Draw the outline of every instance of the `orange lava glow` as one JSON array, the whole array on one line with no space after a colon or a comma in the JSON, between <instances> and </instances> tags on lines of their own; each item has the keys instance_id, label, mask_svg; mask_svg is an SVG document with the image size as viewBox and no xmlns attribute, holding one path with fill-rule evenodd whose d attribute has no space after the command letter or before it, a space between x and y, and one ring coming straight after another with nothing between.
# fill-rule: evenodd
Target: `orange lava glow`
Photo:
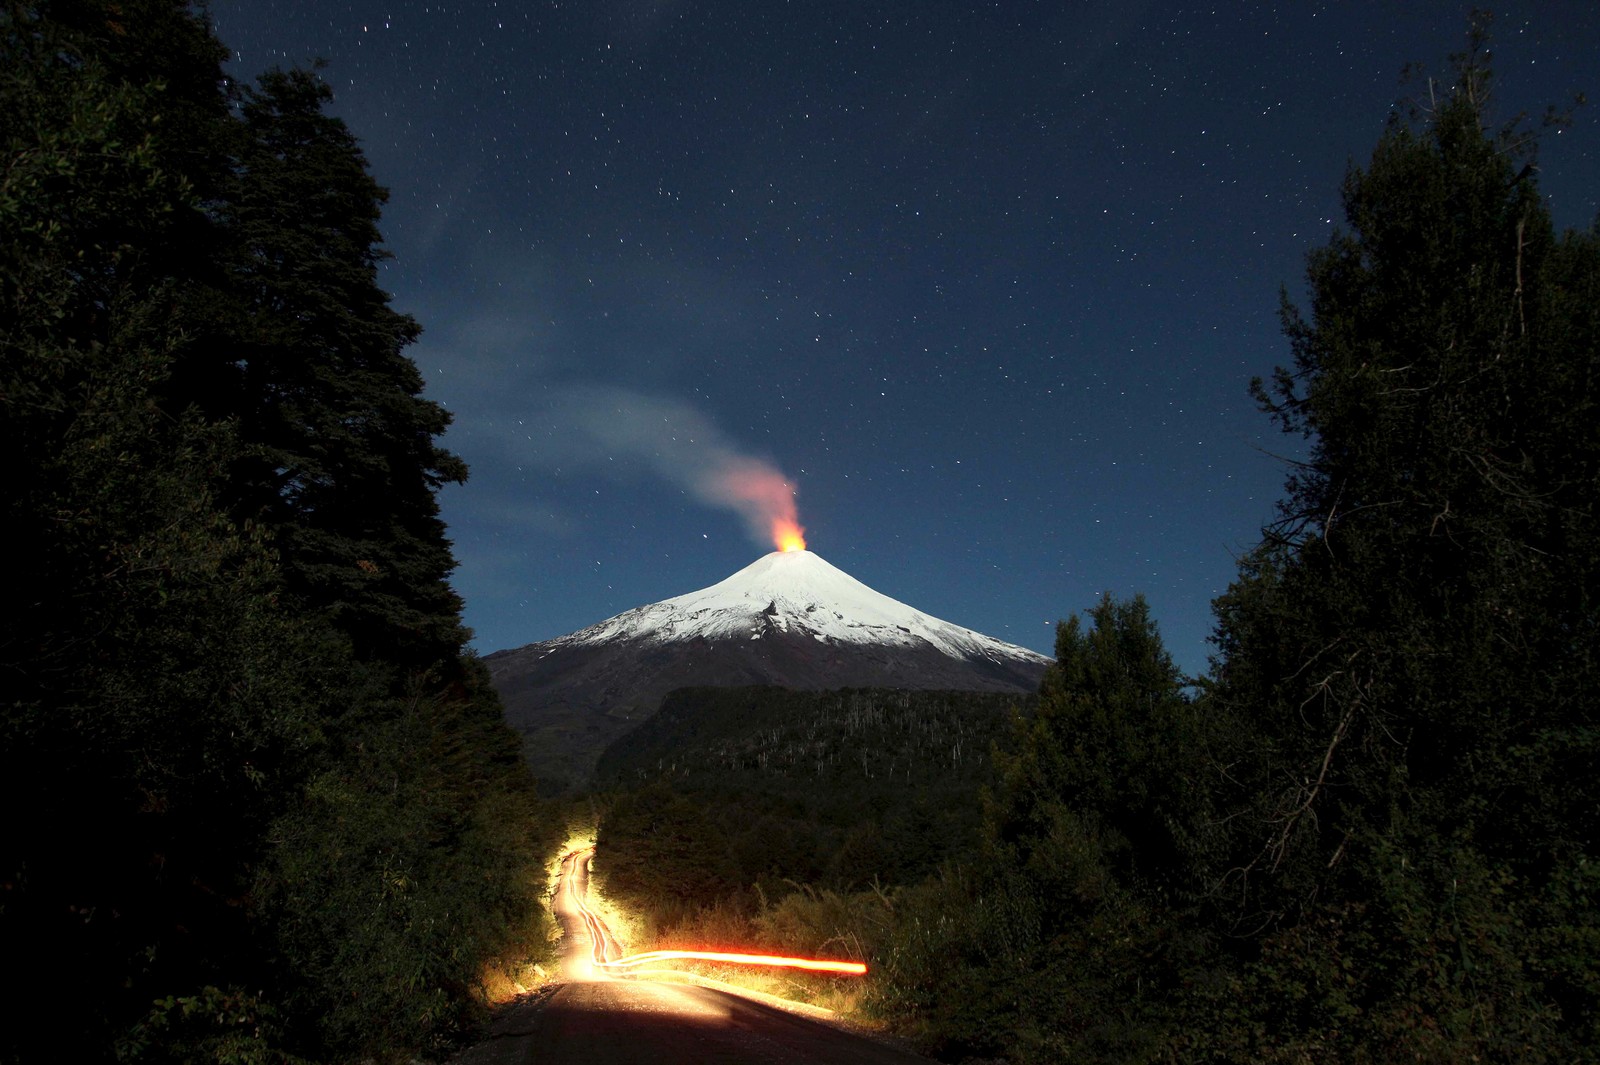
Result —
<instances>
[{"instance_id":1,"label":"orange lava glow","mask_svg":"<svg viewBox=\"0 0 1600 1065\"><path fill-rule=\"evenodd\" d=\"M794 968L854 975L866 974L866 964L856 962L723 952L674 950L659 950L633 955L605 964L612 968L628 967L668 960L695 960L716 961L740 964Z\"/></svg>"},{"instance_id":2,"label":"orange lava glow","mask_svg":"<svg viewBox=\"0 0 1600 1065\"><path fill-rule=\"evenodd\" d=\"M804 535L804 529L795 521L791 519L781 518L774 520L772 530L774 543L781 552L789 552L805 550L806 546Z\"/></svg>"}]
</instances>

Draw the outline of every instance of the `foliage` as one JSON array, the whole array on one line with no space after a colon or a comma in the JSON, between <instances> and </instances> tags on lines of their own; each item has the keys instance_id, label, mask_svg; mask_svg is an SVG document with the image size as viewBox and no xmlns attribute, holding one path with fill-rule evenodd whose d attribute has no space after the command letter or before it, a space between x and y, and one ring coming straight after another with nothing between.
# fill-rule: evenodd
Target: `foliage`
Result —
<instances>
[{"instance_id":1,"label":"foliage","mask_svg":"<svg viewBox=\"0 0 1600 1065\"><path fill-rule=\"evenodd\" d=\"M548 917L538 901L542 853L551 842L535 823L528 779L505 771L515 763L515 748L490 701L447 696L420 688L404 699L373 694L353 701L363 720L339 722L347 746L320 765L293 807L271 827L277 843L258 870L253 893L279 956L278 986L294 989L285 1000L303 1024L315 1024L315 1044L368 1049L444 1048L449 1038L468 1033L483 1017L478 987L485 961L515 950L541 961Z\"/></svg>"},{"instance_id":2,"label":"foliage","mask_svg":"<svg viewBox=\"0 0 1600 1065\"><path fill-rule=\"evenodd\" d=\"M526 776L481 665L459 653L464 639L432 489L465 471L432 441L446 423L400 350L416 331L376 287L378 190L345 127L320 113L328 94L308 74L270 74L257 91L233 91L220 75L223 50L200 13L178 0L9 2L0 18L0 436L14 461L3 499L15 564L0 614L0 795L18 816L0 844L0 948L19 975L0 1040L3 1059L276 1060L398 1054L439 1043L475 1015L485 965L542 948L546 937L531 889L544 839ZM51 1023L68 988L82 1015L68 1028ZM290 471L265 492L261 470Z\"/></svg>"},{"instance_id":3,"label":"foliage","mask_svg":"<svg viewBox=\"0 0 1600 1065\"><path fill-rule=\"evenodd\" d=\"M909 1019L936 1048L948 1053L1000 1053L1022 1062L1082 1057L1108 1061L1143 1060L1156 1052L1170 1023L1166 998L1201 959L1206 938L1182 927L1193 905L1189 871L1206 821L1198 727L1180 675L1163 648L1143 599L1119 602L1107 597L1091 613L1093 628L1085 632L1076 618L1059 628L1055 660L1042 685L1036 714L1015 720L1009 743L995 754L1000 779L989 805L981 862L965 872L951 871L900 898L896 925L875 991L877 1008Z\"/></svg>"},{"instance_id":4,"label":"foliage","mask_svg":"<svg viewBox=\"0 0 1600 1065\"><path fill-rule=\"evenodd\" d=\"M376 223L387 192L372 179L353 136L341 120L323 113L332 91L309 71L271 71L252 89L240 90L240 149L224 220L228 237L222 323L230 332L226 349L191 351L196 377L207 390L198 399L216 414L236 418L249 449L234 468L235 511L275 531L288 589L329 613L363 657L378 655L425 664L457 655L466 636L459 623L460 602L445 581L454 565L433 494L443 483L464 481L466 466L434 441L450 421L441 405L421 397L422 375L403 350L421 331L415 320L392 309L377 282L377 264L384 256Z\"/></svg>"},{"instance_id":5,"label":"foliage","mask_svg":"<svg viewBox=\"0 0 1600 1065\"><path fill-rule=\"evenodd\" d=\"M17 560L0 615L0 673L5 679L0 747L0 782L8 809L27 812L6 835L3 858L5 954L27 974L16 1016L51 1016L46 1000L88 973L103 973L149 999L166 979L202 979L241 949L240 905L263 828L294 783L293 762L318 739L311 692L326 667L312 638L273 608L271 560L259 538L229 521L216 500L233 438L229 427L161 408L158 399L171 374L170 283L141 253L169 239L194 204L192 184L163 168L153 112L160 87L120 85L103 64L73 57L46 28L35 34L8 8L3 81L7 170L0 191L0 301L6 309L0 340L0 432L14 463L7 485L6 518ZM90 997L83 1036L100 1039L127 1006L122 996ZM34 1033L10 1024L3 1041L22 1053ZM70 1056L73 1033L56 1033L51 1045Z\"/></svg>"},{"instance_id":6,"label":"foliage","mask_svg":"<svg viewBox=\"0 0 1600 1065\"><path fill-rule=\"evenodd\" d=\"M1310 315L1284 308L1295 364L1258 395L1285 430L1312 437L1311 455L1289 481L1280 519L1219 605L1218 655L1210 698L1217 719L1234 722L1227 761L1233 781L1227 858L1214 866L1223 925L1240 939L1241 979L1253 1006L1236 1024L1276 1035L1250 1052L1262 1057L1366 1055L1373 1060L1577 1060L1597 1044L1594 963L1574 964L1570 946L1593 935L1595 909L1568 892L1592 875L1600 731L1596 727L1600 463L1594 294L1600 267L1597 233L1555 235L1536 186L1531 139L1516 127L1488 130L1489 76L1481 36L1458 61L1456 87L1413 125L1396 119L1366 167L1344 183L1349 230L1309 257Z\"/></svg>"},{"instance_id":7,"label":"foliage","mask_svg":"<svg viewBox=\"0 0 1600 1065\"><path fill-rule=\"evenodd\" d=\"M1076 616L1058 630L1055 661L1043 681L1036 714L1016 722L1010 750L999 755L1002 786L991 811L991 835L1006 857L1020 864L1052 862L1048 854L1062 818L1091 811L1107 859L1121 881L1166 894L1182 893L1185 871L1204 823L1206 795L1200 781L1199 730L1184 690L1184 679L1166 652L1142 596L1121 603L1108 596L1089 614L1094 627L1085 633Z\"/></svg>"},{"instance_id":8,"label":"foliage","mask_svg":"<svg viewBox=\"0 0 1600 1065\"><path fill-rule=\"evenodd\" d=\"M130 1029L117 1043L116 1056L123 1060L186 1062L210 1062L216 1065L305 1065L305 1060L282 1050L278 1011L259 994L251 994L234 987L226 990L208 985L191 995L166 997L155 1002L148 1016Z\"/></svg>"}]
</instances>

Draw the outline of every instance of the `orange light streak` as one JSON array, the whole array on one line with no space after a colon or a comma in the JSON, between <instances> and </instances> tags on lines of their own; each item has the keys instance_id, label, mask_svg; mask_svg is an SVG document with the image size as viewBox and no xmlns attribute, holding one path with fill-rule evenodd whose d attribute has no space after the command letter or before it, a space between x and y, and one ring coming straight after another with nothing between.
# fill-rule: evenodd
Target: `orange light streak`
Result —
<instances>
[{"instance_id":1,"label":"orange light streak","mask_svg":"<svg viewBox=\"0 0 1600 1065\"><path fill-rule=\"evenodd\" d=\"M833 960L722 952L674 950L660 950L631 955L616 961L599 963L611 968L629 967L667 960L701 960L778 967L787 967L854 975L866 974L867 966L862 963Z\"/></svg>"},{"instance_id":2,"label":"orange light streak","mask_svg":"<svg viewBox=\"0 0 1600 1065\"><path fill-rule=\"evenodd\" d=\"M562 890L584 923L590 939L592 966L603 969L640 971L636 967L670 960L697 960L774 967L785 967L850 975L865 975L868 966L858 962L717 951L664 950L648 951L613 960L607 958L613 947L621 950L601 919L587 904L587 884L580 895L576 883L579 863L586 860L592 852L579 851L566 856L567 868L562 877Z\"/></svg>"}]
</instances>

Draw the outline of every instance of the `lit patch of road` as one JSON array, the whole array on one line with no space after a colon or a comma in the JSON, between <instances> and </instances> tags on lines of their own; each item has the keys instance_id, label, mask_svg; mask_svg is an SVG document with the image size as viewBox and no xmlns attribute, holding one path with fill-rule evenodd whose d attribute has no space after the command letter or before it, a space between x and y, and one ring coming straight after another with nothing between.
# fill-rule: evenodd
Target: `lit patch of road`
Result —
<instances>
[{"instance_id":1,"label":"lit patch of road","mask_svg":"<svg viewBox=\"0 0 1600 1065\"><path fill-rule=\"evenodd\" d=\"M638 969L649 957L627 958L602 919L587 906L588 866L593 851L586 848L565 855L553 907L569 937L566 963L567 981L546 993L517 1000L499 1014L486 1039L454 1058L454 1065L521 1065L536 1060L545 1065L776 1065L933 1065L909 1050L846 1025L827 1011L731 988L707 986L716 982L668 970L653 970L664 978L694 981L676 985L632 978L652 971Z\"/></svg>"}]
</instances>

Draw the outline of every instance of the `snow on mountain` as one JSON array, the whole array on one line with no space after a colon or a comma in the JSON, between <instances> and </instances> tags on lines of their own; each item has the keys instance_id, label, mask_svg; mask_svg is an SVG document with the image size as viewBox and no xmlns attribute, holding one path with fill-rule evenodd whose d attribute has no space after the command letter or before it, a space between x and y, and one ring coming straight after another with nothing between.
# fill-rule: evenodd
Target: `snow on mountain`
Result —
<instances>
[{"instance_id":1,"label":"snow on mountain","mask_svg":"<svg viewBox=\"0 0 1600 1065\"><path fill-rule=\"evenodd\" d=\"M908 647L925 643L955 658L1019 659L1048 665L1048 657L930 616L873 589L808 550L769 553L719 583L691 593L633 609L590 627L548 642L548 646L579 646L612 642L618 639L657 642L696 639L760 639L774 631L804 633L819 641Z\"/></svg>"},{"instance_id":2,"label":"snow on mountain","mask_svg":"<svg viewBox=\"0 0 1600 1065\"><path fill-rule=\"evenodd\" d=\"M772 552L711 587L630 610L576 633L487 655L484 660L511 725L524 736L524 752L537 775L550 782L577 782L588 778L605 747L656 711L669 690L691 687L773 686L801 690L856 688L1006 692L1034 692L1051 659L931 616L877 592L808 551Z\"/></svg>"}]
</instances>

